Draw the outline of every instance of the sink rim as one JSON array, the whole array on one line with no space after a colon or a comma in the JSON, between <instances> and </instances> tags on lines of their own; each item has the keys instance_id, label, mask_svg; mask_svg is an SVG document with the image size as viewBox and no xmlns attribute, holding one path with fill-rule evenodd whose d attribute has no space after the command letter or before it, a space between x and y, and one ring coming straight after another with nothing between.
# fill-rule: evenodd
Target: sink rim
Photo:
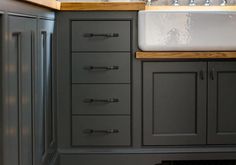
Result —
<instances>
[{"instance_id":1,"label":"sink rim","mask_svg":"<svg viewBox=\"0 0 236 165\"><path fill-rule=\"evenodd\" d=\"M219 12L232 13L236 12L236 5L232 6L147 6L146 5L145 10L141 10L138 12L203 12L201 13L210 12Z\"/></svg>"}]
</instances>

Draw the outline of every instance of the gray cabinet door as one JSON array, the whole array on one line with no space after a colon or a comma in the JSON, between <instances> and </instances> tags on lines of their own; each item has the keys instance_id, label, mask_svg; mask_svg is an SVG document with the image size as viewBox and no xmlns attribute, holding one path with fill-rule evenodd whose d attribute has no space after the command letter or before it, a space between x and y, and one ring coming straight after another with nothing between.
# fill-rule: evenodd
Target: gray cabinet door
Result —
<instances>
[{"instance_id":1,"label":"gray cabinet door","mask_svg":"<svg viewBox=\"0 0 236 165\"><path fill-rule=\"evenodd\" d=\"M8 19L9 32L8 34L9 42L9 46L8 48L9 52L8 56L9 64L8 70L9 94L10 98L9 103L8 122L8 131L11 132L8 139L9 145L8 149L11 156L6 158L10 164L18 165L33 165L33 118L34 110L32 102L32 75L33 73L31 68L32 66L32 59L34 59L35 53L35 46L36 26L37 24L36 19L30 18L21 17L13 16L9 16Z\"/></svg>"},{"instance_id":2,"label":"gray cabinet door","mask_svg":"<svg viewBox=\"0 0 236 165\"><path fill-rule=\"evenodd\" d=\"M143 145L173 145L206 144L206 85L207 82L205 77L206 69L206 63L200 62L144 62L143 67Z\"/></svg>"},{"instance_id":3,"label":"gray cabinet door","mask_svg":"<svg viewBox=\"0 0 236 165\"><path fill-rule=\"evenodd\" d=\"M209 70L208 103L208 144L236 144L236 62L209 62Z\"/></svg>"},{"instance_id":4,"label":"gray cabinet door","mask_svg":"<svg viewBox=\"0 0 236 165\"><path fill-rule=\"evenodd\" d=\"M38 53L34 60L34 69L35 74L34 78L35 98L34 96L35 102L35 116L34 114L35 122L35 142L36 152L35 161L36 165L40 165L45 163L50 157L50 153L55 151L55 116L53 104L53 81L52 76L53 68L52 63L53 59L53 44L54 24L54 20L50 20L38 19Z\"/></svg>"}]
</instances>

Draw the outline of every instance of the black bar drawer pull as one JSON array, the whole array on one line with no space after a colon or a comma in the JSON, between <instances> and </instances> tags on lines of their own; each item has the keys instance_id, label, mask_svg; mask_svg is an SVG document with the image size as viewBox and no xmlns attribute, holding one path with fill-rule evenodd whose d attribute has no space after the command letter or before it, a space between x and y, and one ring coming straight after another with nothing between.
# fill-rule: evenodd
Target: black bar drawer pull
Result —
<instances>
[{"instance_id":1,"label":"black bar drawer pull","mask_svg":"<svg viewBox=\"0 0 236 165\"><path fill-rule=\"evenodd\" d=\"M83 132L83 133L88 134L112 134L119 133L119 130L118 129L114 129L100 130L89 129L85 129Z\"/></svg>"},{"instance_id":2,"label":"black bar drawer pull","mask_svg":"<svg viewBox=\"0 0 236 165\"><path fill-rule=\"evenodd\" d=\"M86 70L93 71L97 71L95 70L99 71L104 70L104 71L117 70L119 69L119 66L90 66L83 68Z\"/></svg>"},{"instance_id":3,"label":"black bar drawer pull","mask_svg":"<svg viewBox=\"0 0 236 165\"><path fill-rule=\"evenodd\" d=\"M213 80L215 79L214 73L215 75L215 69L213 68L210 72L210 79Z\"/></svg>"},{"instance_id":4,"label":"black bar drawer pull","mask_svg":"<svg viewBox=\"0 0 236 165\"><path fill-rule=\"evenodd\" d=\"M103 99L97 99L87 98L89 99L85 99L84 102L85 103L115 103L119 102L119 99L115 98Z\"/></svg>"},{"instance_id":5,"label":"black bar drawer pull","mask_svg":"<svg viewBox=\"0 0 236 165\"><path fill-rule=\"evenodd\" d=\"M199 74L200 79L203 80L204 80L204 71L200 71Z\"/></svg>"},{"instance_id":6,"label":"black bar drawer pull","mask_svg":"<svg viewBox=\"0 0 236 165\"><path fill-rule=\"evenodd\" d=\"M115 37L119 37L119 34L117 33L103 33L105 34L101 33L102 34L96 33L98 34L94 33L85 33L84 36L86 38L101 37L111 38Z\"/></svg>"}]
</instances>

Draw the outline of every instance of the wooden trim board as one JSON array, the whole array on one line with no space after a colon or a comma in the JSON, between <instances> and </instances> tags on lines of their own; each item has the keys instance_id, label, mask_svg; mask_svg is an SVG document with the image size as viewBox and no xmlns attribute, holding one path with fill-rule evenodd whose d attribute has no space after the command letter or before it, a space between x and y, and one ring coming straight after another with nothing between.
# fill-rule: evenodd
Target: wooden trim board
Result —
<instances>
[{"instance_id":1,"label":"wooden trim board","mask_svg":"<svg viewBox=\"0 0 236 165\"><path fill-rule=\"evenodd\" d=\"M144 10L145 8L145 3L143 2L62 2L61 5L61 10L64 11L69 11L73 10L78 11L100 11L98 10L107 11L133 11Z\"/></svg>"},{"instance_id":2,"label":"wooden trim board","mask_svg":"<svg viewBox=\"0 0 236 165\"><path fill-rule=\"evenodd\" d=\"M236 52L232 52L234 51L230 52L136 52L136 58L139 59L229 59L236 58Z\"/></svg>"}]
</instances>

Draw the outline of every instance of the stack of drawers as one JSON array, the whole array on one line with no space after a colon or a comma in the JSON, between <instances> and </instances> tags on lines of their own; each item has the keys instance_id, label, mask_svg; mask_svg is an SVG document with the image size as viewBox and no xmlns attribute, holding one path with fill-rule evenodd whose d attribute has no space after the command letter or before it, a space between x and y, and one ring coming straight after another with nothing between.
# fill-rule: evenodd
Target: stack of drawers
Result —
<instances>
[{"instance_id":1,"label":"stack of drawers","mask_svg":"<svg viewBox=\"0 0 236 165\"><path fill-rule=\"evenodd\" d=\"M71 26L72 30L71 36L72 42L72 125L72 146L128 146L131 144L130 117L130 105L130 69L131 41L130 32L131 26L130 21L113 21L109 20L105 21L101 20L83 20L79 21L73 21Z\"/></svg>"}]
</instances>

